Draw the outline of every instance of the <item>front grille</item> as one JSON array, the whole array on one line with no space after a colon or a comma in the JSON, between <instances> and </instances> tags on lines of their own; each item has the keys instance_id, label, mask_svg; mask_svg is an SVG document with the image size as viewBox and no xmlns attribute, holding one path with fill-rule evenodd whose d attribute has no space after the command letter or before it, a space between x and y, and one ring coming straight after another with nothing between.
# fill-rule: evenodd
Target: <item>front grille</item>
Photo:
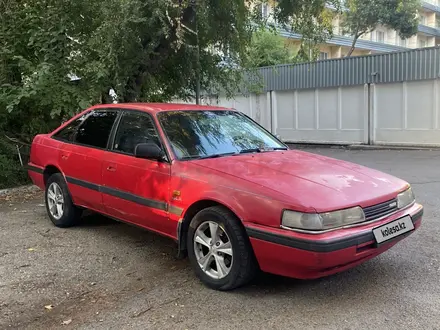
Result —
<instances>
[{"instance_id":1,"label":"front grille","mask_svg":"<svg viewBox=\"0 0 440 330\"><path fill-rule=\"evenodd\" d=\"M377 219L385 216L397 211L397 199L393 199L386 202L367 207L363 209L366 219L366 221L369 221Z\"/></svg>"}]
</instances>

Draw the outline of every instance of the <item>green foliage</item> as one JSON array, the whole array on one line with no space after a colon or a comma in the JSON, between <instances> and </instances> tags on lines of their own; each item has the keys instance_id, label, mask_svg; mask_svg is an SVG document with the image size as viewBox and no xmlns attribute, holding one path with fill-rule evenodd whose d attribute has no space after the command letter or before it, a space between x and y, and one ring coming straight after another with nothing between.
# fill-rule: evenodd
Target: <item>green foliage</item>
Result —
<instances>
[{"instance_id":1,"label":"green foliage","mask_svg":"<svg viewBox=\"0 0 440 330\"><path fill-rule=\"evenodd\" d=\"M332 6L338 11L340 7L340 0L278 0L275 9L274 18L277 23L277 25L302 35L302 43L297 55L297 60L302 61L312 61L317 60L319 53L317 45L333 37L333 23L334 11L325 8L325 5Z\"/></svg>"},{"instance_id":2,"label":"green foliage","mask_svg":"<svg viewBox=\"0 0 440 330\"><path fill-rule=\"evenodd\" d=\"M260 30L255 33L252 38L248 53L249 59L249 65L252 67L261 67L282 64L294 63L296 59L296 54L294 54L293 50L287 46L284 38L278 35L275 31L267 30Z\"/></svg>"},{"instance_id":3,"label":"green foliage","mask_svg":"<svg viewBox=\"0 0 440 330\"><path fill-rule=\"evenodd\" d=\"M357 40L363 35L376 29L378 25L382 25L391 29L395 30L399 33L400 37L406 39L416 34L418 30L418 18L417 13L420 8L420 0L373 0L369 1L355 0L345 0L345 5L347 10L343 12L342 19L342 25L344 33L350 33L354 38L352 48L348 56L350 56L355 46Z\"/></svg>"},{"instance_id":4,"label":"green foliage","mask_svg":"<svg viewBox=\"0 0 440 330\"><path fill-rule=\"evenodd\" d=\"M0 189L8 188L8 187L26 184L29 180L28 176L25 170L19 165L19 161L17 151L14 146L4 142L5 141L0 140Z\"/></svg>"},{"instance_id":5,"label":"green foliage","mask_svg":"<svg viewBox=\"0 0 440 330\"><path fill-rule=\"evenodd\" d=\"M29 143L35 134L51 131L61 122L92 104L110 102L109 89L115 89L119 102L148 101L168 101L174 98L188 98L194 96L197 77L200 77L201 90L209 91L223 89L229 97L239 89L244 70L254 65L247 54L253 33L266 23L257 12L261 0L30 0L24 2L16 0L1 0L0 5L0 139L7 135ZM324 0L301 1L281 0L276 11L280 24L300 29L307 41L318 41L324 21ZM0 155L6 155L6 151L2 150ZM80 78L72 80L73 76Z\"/></svg>"}]
</instances>

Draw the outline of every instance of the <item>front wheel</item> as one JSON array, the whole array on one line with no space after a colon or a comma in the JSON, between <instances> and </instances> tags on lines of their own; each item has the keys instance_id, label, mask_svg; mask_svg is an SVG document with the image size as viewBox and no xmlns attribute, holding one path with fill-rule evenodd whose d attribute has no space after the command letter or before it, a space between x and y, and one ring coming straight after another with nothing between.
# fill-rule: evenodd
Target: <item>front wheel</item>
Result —
<instances>
[{"instance_id":1,"label":"front wheel","mask_svg":"<svg viewBox=\"0 0 440 330\"><path fill-rule=\"evenodd\" d=\"M205 209L199 212L192 220L188 232L188 256L196 274L202 282L213 289L222 290L231 290L247 283L254 277L257 269L255 258L248 238L238 219L229 211L222 207L217 206Z\"/></svg>"},{"instance_id":2,"label":"front wheel","mask_svg":"<svg viewBox=\"0 0 440 330\"><path fill-rule=\"evenodd\" d=\"M57 173L50 176L47 182L45 193L46 209L50 219L55 226L63 228L75 225L81 216L82 211L73 204L67 185L61 173Z\"/></svg>"}]
</instances>

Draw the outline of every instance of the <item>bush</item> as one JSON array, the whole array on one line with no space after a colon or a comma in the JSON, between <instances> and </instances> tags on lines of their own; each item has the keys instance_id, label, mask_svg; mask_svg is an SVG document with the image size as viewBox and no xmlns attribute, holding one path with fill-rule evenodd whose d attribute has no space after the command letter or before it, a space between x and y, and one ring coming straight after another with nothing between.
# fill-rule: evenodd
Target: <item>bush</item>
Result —
<instances>
[{"instance_id":1,"label":"bush","mask_svg":"<svg viewBox=\"0 0 440 330\"><path fill-rule=\"evenodd\" d=\"M0 140L0 189L8 188L22 185L30 183L30 179L29 178L26 170L21 166L17 152L16 148L15 146L4 141Z\"/></svg>"}]
</instances>

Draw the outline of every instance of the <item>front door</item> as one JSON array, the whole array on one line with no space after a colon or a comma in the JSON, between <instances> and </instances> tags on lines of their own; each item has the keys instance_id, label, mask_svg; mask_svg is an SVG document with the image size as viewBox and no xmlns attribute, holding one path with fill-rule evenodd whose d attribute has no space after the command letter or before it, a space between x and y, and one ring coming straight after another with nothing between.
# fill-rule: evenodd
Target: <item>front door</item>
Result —
<instances>
[{"instance_id":1,"label":"front door","mask_svg":"<svg viewBox=\"0 0 440 330\"><path fill-rule=\"evenodd\" d=\"M168 236L175 237L175 225L169 221L167 212L169 191L170 173L170 163L136 158L134 154L136 145L140 143L153 142L161 146L156 128L150 115L146 113L134 111L125 111L122 116L112 144L102 163L102 189L104 205L108 214L115 217L161 233Z\"/></svg>"}]
</instances>

